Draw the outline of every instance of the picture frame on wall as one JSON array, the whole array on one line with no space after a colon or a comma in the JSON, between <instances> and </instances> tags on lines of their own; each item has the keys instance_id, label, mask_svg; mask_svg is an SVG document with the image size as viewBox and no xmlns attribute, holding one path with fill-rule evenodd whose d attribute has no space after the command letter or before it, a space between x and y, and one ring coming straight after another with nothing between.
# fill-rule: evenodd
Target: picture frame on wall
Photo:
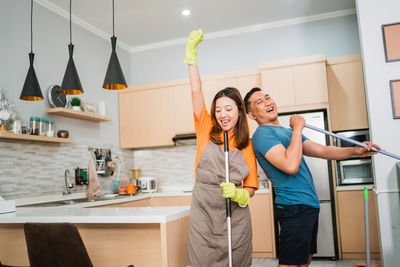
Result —
<instances>
[{"instance_id":1,"label":"picture frame on wall","mask_svg":"<svg viewBox=\"0 0 400 267\"><path fill-rule=\"evenodd\" d=\"M391 80L390 83L391 99L392 103L393 119L400 119L400 80Z\"/></svg>"},{"instance_id":2,"label":"picture frame on wall","mask_svg":"<svg viewBox=\"0 0 400 267\"><path fill-rule=\"evenodd\" d=\"M396 23L382 25L383 41L384 45L385 57L386 62L400 61L400 22Z\"/></svg>"},{"instance_id":3,"label":"picture frame on wall","mask_svg":"<svg viewBox=\"0 0 400 267\"><path fill-rule=\"evenodd\" d=\"M97 114L96 106L94 104L86 102L83 102L83 108L84 112L88 112L90 113Z\"/></svg>"}]
</instances>

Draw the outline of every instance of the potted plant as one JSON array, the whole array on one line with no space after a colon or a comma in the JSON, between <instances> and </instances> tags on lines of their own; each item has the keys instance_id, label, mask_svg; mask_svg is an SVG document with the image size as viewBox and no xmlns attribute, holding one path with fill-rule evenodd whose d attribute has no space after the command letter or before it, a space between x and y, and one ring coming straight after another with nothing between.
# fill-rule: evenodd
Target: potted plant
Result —
<instances>
[{"instance_id":1,"label":"potted plant","mask_svg":"<svg viewBox=\"0 0 400 267\"><path fill-rule=\"evenodd\" d=\"M81 99L77 97L72 97L70 102L73 110L76 110L81 111Z\"/></svg>"}]
</instances>

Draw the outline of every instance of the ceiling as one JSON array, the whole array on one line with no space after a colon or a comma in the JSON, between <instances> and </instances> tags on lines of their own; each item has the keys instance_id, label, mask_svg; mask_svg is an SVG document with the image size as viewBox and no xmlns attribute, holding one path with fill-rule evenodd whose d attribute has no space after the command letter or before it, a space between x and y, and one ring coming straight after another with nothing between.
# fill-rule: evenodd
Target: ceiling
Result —
<instances>
[{"instance_id":1,"label":"ceiling","mask_svg":"<svg viewBox=\"0 0 400 267\"><path fill-rule=\"evenodd\" d=\"M137 47L150 45L156 43L170 41L187 37L191 30L201 28L207 34L260 24L265 24L273 22L311 16L323 13L354 9L355 5L354 0L115 0L115 35L125 48L131 50ZM72 4L72 14L76 22L104 37L112 35L112 0L74 0ZM50 9L69 19L69 0L35 0L35 2ZM180 14L183 9L191 9L191 15L186 17Z\"/></svg>"}]
</instances>

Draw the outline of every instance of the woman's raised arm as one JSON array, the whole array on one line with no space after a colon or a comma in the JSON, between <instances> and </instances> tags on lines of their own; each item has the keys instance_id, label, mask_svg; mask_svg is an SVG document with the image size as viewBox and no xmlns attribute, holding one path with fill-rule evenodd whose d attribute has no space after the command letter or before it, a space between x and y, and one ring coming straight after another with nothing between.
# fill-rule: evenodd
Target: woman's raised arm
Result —
<instances>
[{"instance_id":1,"label":"woman's raised arm","mask_svg":"<svg viewBox=\"0 0 400 267\"><path fill-rule=\"evenodd\" d=\"M203 107L205 103L202 89L201 84L201 80L197 64L197 54L196 47L203 39L203 33L201 29L191 32L186 44L185 61L188 65L189 77L191 86L193 111L195 115L196 119L199 119Z\"/></svg>"}]
</instances>

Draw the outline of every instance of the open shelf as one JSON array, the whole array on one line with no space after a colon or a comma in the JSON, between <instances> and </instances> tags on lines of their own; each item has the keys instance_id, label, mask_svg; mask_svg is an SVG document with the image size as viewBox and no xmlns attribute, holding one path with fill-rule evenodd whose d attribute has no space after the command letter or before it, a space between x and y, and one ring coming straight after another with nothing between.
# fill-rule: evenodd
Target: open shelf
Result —
<instances>
[{"instance_id":1,"label":"open shelf","mask_svg":"<svg viewBox=\"0 0 400 267\"><path fill-rule=\"evenodd\" d=\"M35 135L19 134L15 134L11 132L0 131L0 140L3 139L20 140L33 141L42 142L61 143L72 143L74 139L64 138L52 137Z\"/></svg>"},{"instance_id":2,"label":"open shelf","mask_svg":"<svg viewBox=\"0 0 400 267\"><path fill-rule=\"evenodd\" d=\"M71 109L63 108L48 108L46 111L47 113L57 115L69 117L78 118L78 119L94 121L98 122L107 121L111 121L111 118L109 117L102 116L95 114L87 112L80 111L76 111Z\"/></svg>"}]
</instances>

